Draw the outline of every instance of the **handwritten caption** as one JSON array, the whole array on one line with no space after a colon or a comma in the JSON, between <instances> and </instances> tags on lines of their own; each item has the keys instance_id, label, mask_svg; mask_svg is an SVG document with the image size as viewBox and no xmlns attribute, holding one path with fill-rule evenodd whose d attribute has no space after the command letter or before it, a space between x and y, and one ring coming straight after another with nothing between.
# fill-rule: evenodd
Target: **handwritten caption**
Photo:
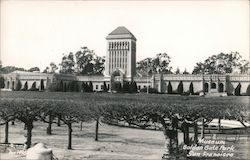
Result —
<instances>
[{"instance_id":1,"label":"handwritten caption","mask_svg":"<svg viewBox=\"0 0 250 160\"><path fill-rule=\"evenodd\" d=\"M226 142L222 140L214 140L198 139L198 144L200 145L194 144L196 145L184 145L183 148L185 150L189 150L188 155L186 156L193 157L232 157L234 156L235 146L233 145L226 145Z\"/></svg>"}]
</instances>

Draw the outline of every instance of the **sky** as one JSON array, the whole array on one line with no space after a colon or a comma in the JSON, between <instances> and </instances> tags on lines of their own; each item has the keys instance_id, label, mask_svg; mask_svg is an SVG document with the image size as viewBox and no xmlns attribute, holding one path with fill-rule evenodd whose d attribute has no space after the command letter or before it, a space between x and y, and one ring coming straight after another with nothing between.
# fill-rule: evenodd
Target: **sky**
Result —
<instances>
[{"instance_id":1,"label":"sky","mask_svg":"<svg viewBox=\"0 0 250 160\"><path fill-rule=\"evenodd\" d=\"M245 59L249 59L249 47L250 43L249 22L249 0L232 0L210 1L206 0L164 1L57 1L40 1L22 0L18 1L2 0L0 2L1 15L0 56L3 66L11 65L28 69L37 66L42 70L52 62L59 64L63 55L71 52L75 53L81 47L86 46L94 51L98 56L106 56L106 36L119 26L124 26L132 32L137 39L137 61L141 60L147 57L153 57L158 53L167 53L171 58L171 65L175 71L177 67L182 71L186 68L190 73L193 69L194 65L198 62L203 61L210 56L221 52L226 53L233 51L238 51Z\"/></svg>"}]
</instances>

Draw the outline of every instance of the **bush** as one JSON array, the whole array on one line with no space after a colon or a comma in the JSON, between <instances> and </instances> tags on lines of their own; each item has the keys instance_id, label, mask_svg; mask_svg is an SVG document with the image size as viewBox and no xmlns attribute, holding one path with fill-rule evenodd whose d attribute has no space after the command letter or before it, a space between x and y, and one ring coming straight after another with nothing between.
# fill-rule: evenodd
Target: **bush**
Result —
<instances>
[{"instance_id":1,"label":"bush","mask_svg":"<svg viewBox=\"0 0 250 160\"><path fill-rule=\"evenodd\" d=\"M41 82L40 87L41 91L43 91L45 89L44 84L44 80L42 78L41 80L40 84Z\"/></svg>"},{"instance_id":2,"label":"bush","mask_svg":"<svg viewBox=\"0 0 250 160\"><path fill-rule=\"evenodd\" d=\"M0 88L4 88L5 87L4 78L2 77L0 77Z\"/></svg>"},{"instance_id":3,"label":"bush","mask_svg":"<svg viewBox=\"0 0 250 160\"><path fill-rule=\"evenodd\" d=\"M178 94L183 94L183 84L181 80L178 86L178 89L177 90Z\"/></svg>"},{"instance_id":4,"label":"bush","mask_svg":"<svg viewBox=\"0 0 250 160\"><path fill-rule=\"evenodd\" d=\"M250 86L249 84L246 91L246 95L249 96L250 96Z\"/></svg>"},{"instance_id":5,"label":"bush","mask_svg":"<svg viewBox=\"0 0 250 160\"><path fill-rule=\"evenodd\" d=\"M120 82L113 82L112 85L112 91L121 92L122 91L122 87Z\"/></svg>"},{"instance_id":6,"label":"bush","mask_svg":"<svg viewBox=\"0 0 250 160\"><path fill-rule=\"evenodd\" d=\"M19 80L18 79L17 84L15 90L18 91L20 91L22 87L21 81Z\"/></svg>"},{"instance_id":7,"label":"bush","mask_svg":"<svg viewBox=\"0 0 250 160\"><path fill-rule=\"evenodd\" d=\"M138 91L137 85L135 81L132 81L130 84L129 90L130 88L129 92L132 93L137 93Z\"/></svg>"},{"instance_id":8,"label":"bush","mask_svg":"<svg viewBox=\"0 0 250 160\"><path fill-rule=\"evenodd\" d=\"M93 86L92 81L90 81L88 86L89 90L89 92L93 92Z\"/></svg>"},{"instance_id":9,"label":"bush","mask_svg":"<svg viewBox=\"0 0 250 160\"><path fill-rule=\"evenodd\" d=\"M48 88L50 90L48 91L55 92L59 92L63 91L63 83L61 80L60 83L57 81L52 83L51 83Z\"/></svg>"},{"instance_id":10,"label":"bush","mask_svg":"<svg viewBox=\"0 0 250 160\"><path fill-rule=\"evenodd\" d=\"M107 92L108 91L107 86L105 81L104 80L103 87L103 92Z\"/></svg>"},{"instance_id":11,"label":"bush","mask_svg":"<svg viewBox=\"0 0 250 160\"><path fill-rule=\"evenodd\" d=\"M26 81L22 90L23 91L27 91L28 89L28 85L27 81Z\"/></svg>"},{"instance_id":12,"label":"bush","mask_svg":"<svg viewBox=\"0 0 250 160\"><path fill-rule=\"evenodd\" d=\"M189 87L189 91L192 96L194 93L193 83L191 82Z\"/></svg>"},{"instance_id":13,"label":"bush","mask_svg":"<svg viewBox=\"0 0 250 160\"><path fill-rule=\"evenodd\" d=\"M240 96L241 94L241 84L239 83L235 90L235 94L236 96Z\"/></svg>"},{"instance_id":14,"label":"bush","mask_svg":"<svg viewBox=\"0 0 250 160\"><path fill-rule=\"evenodd\" d=\"M172 88L171 82L169 82L168 87L168 93L171 94L173 93Z\"/></svg>"},{"instance_id":15,"label":"bush","mask_svg":"<svg viewBox=\"0 0 250 160\"><path fill-rule=\"evenodd\" d=\"M128 93L130 90L130 86L129 82L125 81L123 84L122 90L124 93Z\"/></svg>"},{"instance_id":16,"label":"bush","mask_svg":"<svg viewBox=\"0 0 250 160\"><path fill-rule=\"evenodd\" d=\"M149 93L158 93L157 89L153 88L150 88L148 89ZM141 89L140 92L147 92L147 87L145 87Z\"/></svg>"},{"instance_id":17,"label":"bush","mask_svg":"<svg viewBox=\"0 0 250 160\"><path fill-rule=\"evenodd\" d=\"M30 91L38 91L40 89L36 88L36 82L33 82L32 87L31 85Z\"/></svg>"}]
</instances>

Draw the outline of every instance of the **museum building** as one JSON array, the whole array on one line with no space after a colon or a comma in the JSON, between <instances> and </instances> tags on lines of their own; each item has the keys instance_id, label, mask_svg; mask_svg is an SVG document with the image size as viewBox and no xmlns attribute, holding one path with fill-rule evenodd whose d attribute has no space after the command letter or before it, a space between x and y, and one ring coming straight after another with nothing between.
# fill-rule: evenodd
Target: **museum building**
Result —
<instances>
[{"instance_id":1,"label":"museum building","mask_svg":"<svg viewBox=\"0 0 250 160\"><path fill-rule=\"evenodd\" d=\"M60 74L56 73L52 74L33 72L17 71L7 74L3 74L5 82L5 89L10 90L15 88L19 79L23 85L27 82L29 89L35 81L38 88L41 89L41 82L43 81L45 89L48 89L49 85L56 81L61 81L66 84L72 81L77 81L78 83L87 82L87 83L92 82L94 91L102 91L104 82L106 83L108 89L110 90L113 83L120 82L122 86L125 81L128 82L135 81L137 85L138 91L148 86L149 87L154 88L161 93L168 93L168 85L171 85L173 91L177 90L179 84L182 83L184 92L188 92L191 82L195 93L200 93L215 94L219 95L225 93L232 95L235 94L235 89L240 87L240 93L244 95L250 87L250 74L213 74L209 75L205 74L162 74L142 75L136 72L136 43L137 39L135 37L127 28L120 26L113 31L106 37L107 45L106 54L104 75L96 76L82 76L70 74Z\"/></svg>"}]
</instances>

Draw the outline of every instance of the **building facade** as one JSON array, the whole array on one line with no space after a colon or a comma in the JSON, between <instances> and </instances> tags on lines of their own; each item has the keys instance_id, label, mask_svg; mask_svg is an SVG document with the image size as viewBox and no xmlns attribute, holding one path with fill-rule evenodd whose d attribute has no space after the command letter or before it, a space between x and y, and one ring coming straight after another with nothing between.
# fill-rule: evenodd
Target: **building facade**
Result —
<instances>
[{"instance_id":1,"label":"building facade","mask_svg":"<svg viewBox=\"0 0 250 160\"><path fill-rule=\"evenodd\" d=\"M31 72L16 71L9 74L5 74L3 75L5 82L5 89L15 89L18 80L21 82L22 86L27 82L29 89L35 81L38 88L40 88L42 81L47 90L49 85L56 81L61 81L65 85L72 81L76 81L80 84L84 82L92 82L94 91L102 91L103 89L104 81L106 84L108 89L111 90L113 84L118 82L122 84L126 81L128 82L135 81L137 84L138 91L146 87L156 88L159 93L168 93L168 86L171 85L173 92L176 92L180 83L183 83L183 92L188 92L192 83L194 93L218 94L225 93L231 95L235 94L236 89L239 89L240 93L244 95L250 90L250 74L228 74L222 75L218 74L208 75L176 74L156 74L148 76L141 76L136 73L136 38L126 27L118 27L106 37L107 45L104 76L80 76L64 74L50 74Z\"/></svg>"}]
</instances>

